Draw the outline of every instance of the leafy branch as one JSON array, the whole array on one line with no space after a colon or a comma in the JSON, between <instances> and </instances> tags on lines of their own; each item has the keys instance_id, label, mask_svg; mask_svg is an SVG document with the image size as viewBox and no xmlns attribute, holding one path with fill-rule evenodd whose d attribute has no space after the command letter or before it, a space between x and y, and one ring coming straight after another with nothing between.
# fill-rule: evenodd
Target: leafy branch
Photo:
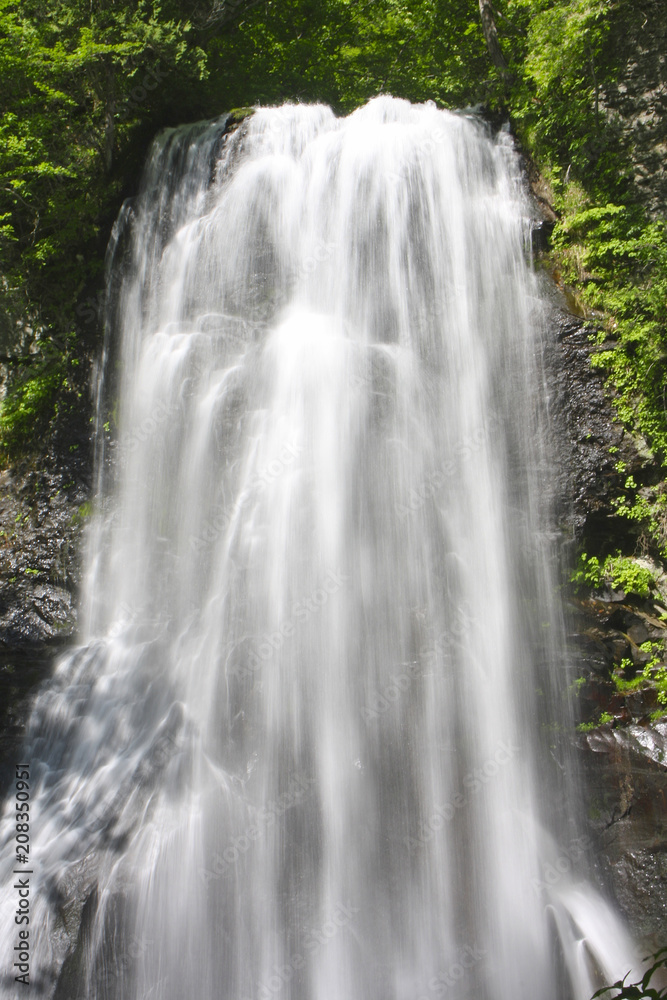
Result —
<instances>
[{"instance_id":1,"label":"leafy branch","mask_svg":"<svg viewBox=\"0 0 667 1000\"><path fill-rule=\"evenodd\" d=\"M667 968L667 946L645 960L646 961L653 960L653 964L645 973L641 981L631 984L626 983L629 973L622 979L610 986L604 987L594 993L592 1000L614 990L620 991L614 996L614 1000L665 1000L667 996L667 988L656 989L650 986L652 978L659 969Z\"/></svg>"}]
</instances>

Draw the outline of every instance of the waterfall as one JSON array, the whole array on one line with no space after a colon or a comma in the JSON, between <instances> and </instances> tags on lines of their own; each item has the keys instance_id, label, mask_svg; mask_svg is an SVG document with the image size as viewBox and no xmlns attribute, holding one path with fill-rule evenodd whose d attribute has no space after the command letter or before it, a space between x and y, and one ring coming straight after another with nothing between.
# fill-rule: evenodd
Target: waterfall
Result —
<instances>
[{"instance_id":1,"label":"waterfall","mask_svg":"<svg viewBox=\"0 0 667 1000\"><path fill-rule=\"evenodd\" d=\"M30 979L34 995L71 1000L436 1000L583 1000L634 965L620 919L587 880L588 842L577 825L578 785L566 748L572 724L549 516L548 402L542 365L544 311L529 254L530 210L510 137L492 136L475 118L381 96L343 120L321 105L261 109L232 131L226 118L161 133L152 146L139 196L122 211L111 246L109 330L101 395L117 420L116 444L97 459L102 486L90 541L80 644L63 657L35 702L24 755L30 766L30 857L17 863L13 797L2 820L3 998L24 996L7 956L18 941L16 871L30 873Z\"/></svg>"}]
</instances>

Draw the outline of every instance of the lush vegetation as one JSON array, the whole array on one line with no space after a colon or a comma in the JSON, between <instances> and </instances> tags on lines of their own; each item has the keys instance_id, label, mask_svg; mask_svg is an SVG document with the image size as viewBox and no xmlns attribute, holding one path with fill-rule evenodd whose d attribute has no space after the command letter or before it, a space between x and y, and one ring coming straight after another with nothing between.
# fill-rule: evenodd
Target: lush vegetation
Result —
<instances>
[{"instance_id":1,"label":"lush vegetation","mask_svg":"<svg viewBox=\"0 0 667 1000\"><path fill-rule=\"evenodd\" d=\"M59 416L80 410L89 372L85 363L99 346L104 247L123 196L133 191L148 141L160 127L242 106L287 100L324 101L345 113L379 91L450 106L480 104L499 120L509 117L522 145L539 167L558 218L546 264L598 326L596 362L608 375L621 421L650 448L659 466L667 462L667 225L636 184L631 133L614 106L613 93L639 43L651 46L651 23L661 24L660 0L647 0L640 11L632 0L379 0L115 0L0 0L0 85L4 112L0 119L0 279L5 307L0 316L0 358L10 371L6 397L0 409L0 452L9 460L44 445ZM667 559L667 493L664 473L643 484L627 474L615 502L617 515L629 522L628 538L657 559ZM609 571L613 550L597 553Z\"/></svg>"},{"instance_id":2,"label":"lush vegetation","mask_svg":"<svg viewBox=\"0 0 667 1000\"><path fill-rule=\"evenodd\" d=\"M507 0L493 6L464 0L383 0L362 4L344 0L184 0L120 0L112 5L103 0L0 0L0 84L5 111L0 122L0 271L6 305L4 338L21 323L31 330L37 345L57 345L56 352L31 349L30 365L12 357L12 391L0 417L0 434L5 452L25 447L33 418L51 412L72 382L71 361L77 344L97 334L96 299L104 245L119 202L131 186L148 139L160 126L242 105L291 99L325 101L345 112L379 91L452 105L480 103L511 118L520 137L552 183L554 204L563 215L554 240L564 280L581 289L582 302L604 315L605 328L614 332L618 344L600 356L619 390L621 416L639 428L660 457L667 453L667 424L662 400L667 244L663 223L649 219L634 195L627 152L616 124L601 108L601 93L619 71L619 42L640 15L630 0ZM491 20L492 39L479 11L485 6Z\"/></svg>"},{"instance_id":3,"label":"lush vegetation","mask_svg":"<svg viewBox=\"0 0 667 1000\"><path fill-rule=\"evenodd\" d=\"M445 106L482 105L499 119L509 117L522 145L540 167L558 217L548 262L557 279L574 290L582 309L597 320L600 344L596 360L609 375L621 420L644 439L659 463L667 461L667 408L664 391L667 374L667 231L635 181L632 138L610 96L639 42L650 45L652 24L661 22L660 0L647 0L640 10L631 0L374 0L115 0L0 0L0 84L4 112L0 120L0 278L5 306L0 322L0 355L10 371L9 390L0 414L0 449L8 456L23 454L34 438L42 446L57 413L78 406L85 380L76 363L94 352L98 341L103 250L122 197L133 190L148 140L160 127L242 106L288 100L325 101L344 113L381 90L417 101L432 99ZM662 487L627 480L616 506L655 556L667 556L667 494Z\"/></svg>"},{"instance_id":4,"label":"lush vegetation","mask_svg":"<svg viewBox=\"0 0 667 1000\"><path fill-rule=\"evenodd\" d=\"M654 576L651 570L618 553L614 556L609 555L602 561L596 556L591 556L581 553L577 567L572 575L571 580L579 590L596 589L607 586L614 590L621 591L647 598L656 585Z\"/></svg>"},{"instance_id":5,"label":"lush vegetation","mask_svg":"<svg viewBox=\"0 0 667 1000\"><path fill-rule=\"evenodd\" d=\"M658 0L648 0L640 12L632 0L507 0L477 3L473 0L280 0L55 0L0 0L0 84L4 112L0 121L0 271L5 308L0 327L11 374L9 395L0 415L0 446L6 454L24 451L36 427L41 437L59 406L73 405L81 390L73 364L81 350L93 351L99 332L99 290L104 246L121 199L132 189L148 139L160 126L219 113L232 107L287 100L324 101L345 112L379 91L450 106L482 104L491 112L510 117L520 139L548 179L560 220L555 230L553 264L614 341L598 355L617 390L621 419L641 432L660 460L667 456L667 421L663 388L666 374L667 242L664 220L649 217L633 184L629 148L618 119L605 108L606 87L621 73L627 45L641 21L660 14ZM662 490L647 495L630 494L619 506L620 514L648 526L651 541L664 550ZM17 328L28 332L17 341Z\"/></svg>"},{"instance_id":6,"label":"lush vegetation","mask_svg":"<svg viewBox=\"0 0 667 1000\"><path fill-rule=\"evenodd\" d=\"M549 263L557 279L574 291L581 310L596 323L598 349L593 361L607 372L620 421L652 452L658 467L667 462L667 407L664 388L667 375L667 228L665 220L637 180L638 170L645 166L633 144L638 134L618 112L618 80L624 80L628 65L641 49L662 48L651 29L664 21L658 4L652 2L640 7L625 0L573 0L542 4L543 11L531 20L519 79L509 100L518 133L551 184L552 203L558 214ZM630 538L634 537L642 550L663 561L667 556L666 497L663 481L641 483L628 476L615 502L617 514L628 522Z\"/></svg>"}]
</instances>

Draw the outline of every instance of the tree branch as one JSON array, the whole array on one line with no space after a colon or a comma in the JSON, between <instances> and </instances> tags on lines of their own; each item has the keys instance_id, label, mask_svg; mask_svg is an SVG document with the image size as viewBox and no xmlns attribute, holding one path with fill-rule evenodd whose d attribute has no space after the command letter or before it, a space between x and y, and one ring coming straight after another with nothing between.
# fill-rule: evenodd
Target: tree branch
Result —
<instances>
[{"instance_id":1,"label":"tree branch","mask_svg":"<svg viewBox=\"0 0 667 1000\"><path fill-rule=\"evenodd\" d=\"M483 30L489 54L492 62L500 71L503 76L507 76L509 68L501 49L499 42L493 9L490 0L479 0L479 7Z\"/></svg>"}]
</instances>

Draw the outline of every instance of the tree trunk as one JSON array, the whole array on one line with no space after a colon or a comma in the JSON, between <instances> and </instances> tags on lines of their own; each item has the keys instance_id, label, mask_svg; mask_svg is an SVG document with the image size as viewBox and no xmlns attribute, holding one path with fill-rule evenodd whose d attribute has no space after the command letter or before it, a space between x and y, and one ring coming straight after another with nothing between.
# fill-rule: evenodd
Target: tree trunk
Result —
<instances>
[{"instance_id":1,"label":"tree trunk","mask_svg":"<svg viewBox=\"0 0 667 1000\"><path fill-rule=\"evenodd\" d=\"M501 72L505 76L508 72L508 66L500 47L493 9L490 0L479 0L479 7L483 30L489 54L493 63Z\"/></svg>"},{"instance_id":2,"label":"tree trunk","mask_svg":"<svg viewBox=\"0 0 667 1000\"><path fill-rule=\"evenodd\" d=\"M106 66L106 98L104 144L104 161L105 171L108 175L112 169L115 138L115 113L116 109L115 92L115 72L113 64L110 59Z\"/></svg>"},{"instance_id":3,"label":"tree trunk","mask_svg":"<svg viewBox=\"0 0 667 1000\"><path fill-rule=\"evenodd\" d=\"M214 0L209 10L204 19L206 27L212 28L213 27L218 28L239 19L255 7L267 1L265 0Z\"/></svg>"}]
</instances>

